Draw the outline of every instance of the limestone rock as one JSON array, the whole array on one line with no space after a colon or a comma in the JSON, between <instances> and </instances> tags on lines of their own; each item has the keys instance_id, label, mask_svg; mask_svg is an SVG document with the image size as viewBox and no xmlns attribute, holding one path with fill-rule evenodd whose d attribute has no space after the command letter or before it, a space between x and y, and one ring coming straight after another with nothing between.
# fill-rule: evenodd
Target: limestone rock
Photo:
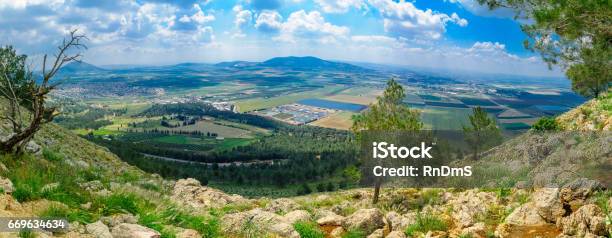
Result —
<instances>
[{"instance_id":1,"label":"limestone rock","mask_svg":"<svg viewBox=\"0 0 612 238\"><path fill-rule=\"evenodd\" d=\"M202 236L198 231L191 229L184 229L176 234L176 238L201 238Z\"/></svg>"},{"instance_id":2,"label":"limestone rock","mask_svg":"<svg viewBox=\"0 0 612 238\"><path fill-rule=\"evenodd\" d=\"M410 213L408 216L404 216L397 213L397 212L392 211L388 213L387 212L386 218L390 227L391 231L398 231L403 232L409 225L414 224L416 220L415 219L411 219L415 214Z\"/></svg>"},{"instance_id":3,"label":"limestone rock","mask_svg":"<svg viewBox=\"0 0 612 238\"><path fill-rule=\"evenodd\" d=\"M533 202L529 202L517 208L505 219L505 223L513 225L543 225L547 223L538 213L538 211L535 206Z\"/></svg>"},{"instance_id":4,"label":"limestone rock","mask_svg":"<svg viewBox=\"0 0 612 238\"><path fill-rule=\"evenodd\" d=\"M101 218L101 222L110 227L113 227L123 223L134 224L138 223L138 218L131 214L115 214L115 215L104 217Z\"/></svg>"},{"instance_id":5,"label":"limestone rock","mask_svg":"<svg viewBox=\"0 0 612 238\"><path fill-rule=\"evenodd\" d=\"M29 153L38 155L42 154L42 147L33 141L30 141L26 144L25 151Z\"/></svg>"},{"instance_id":6,"label":"limestone rock","mask_svg":"<svg viewBox=\"0 0 612 238\"><path fill-rule=\"evenodd\" d=\"M341 227L337 227L335 228L330 232L330 236L334 238L338 238L342 237L342 234L346 231Z\"/></svg>"},{"instance_id":7,"label":"limestone rock","mask_svg":"<svg viewBox=\"0 0 612 238\"><path fill-rule=\"evenodd\" d=\"M571 235L579 237L583 237L589 235L605 236L606 230L605 216L602 211L598 206L591 204L580 207L576 212L575 212L569 216L562 219L561 223L563 234L567 235Z\"/></svg>"},{"instance_id":8,"label":"limestone rock","mask_svg":"<svg viewBox=\"0 0 612 238\"><path fill-rule=\"evenodd\" d=\"M367 236L367 238L383 238L384 236L384 230L382 229L378 229L374 231L374 232Z\"/></svg>"},{"instance_id":9,"label":"limestone rock","mask_svg":"<svg viewBox=\"0 0 612 238\"><path fill-rule=\"evenodd\" d=\"M229 195L215 189L209 187L201 186L200 182L192 178L181 179L176 182L173 190L172 199L184 205L190 206L197 209L204 208L219 208L231 203L246 203L249 201L238 195Z\"/></svg>"},{"instance_id":10,"label":"limestone rock","mask_svg":"<svg viewBox=\"0 0 612 238\"><path fill-rule=\"evenodd\" d=\"M329 225L338 226L342 225L342 222L344 219L345 218L341 216L331 212L330 213L318 219L317 222L320 225Z\"/></svg>"},{"instance_id":11,"label":"limestone rock","mask_svg":"<svg viewBox=\"0 0 612 238\"><path fill-rule=\"evenodd\" d=\"M112 228L112 234L113 238L161 238L160 233L152 229L136 224L122 223Z\"/></svg>"},{"instance_id":12,"label":"limestone rock","mask_svg":"<svg viewBox=\"0 0 612 238\"><path fill-rule=\"evenodd\" d=\"M472 226L476 222L476 218L485 214L489 206L497 203L497 197L494 193L488 192L480 192L476 190L468 190L460 193L456 196L450 199L448 203L453 207L452 219L458 228L462 228Z\"/></svg>"},{"instance_id":13,"label":"limestone rock","mask_svg":"<svg viewBox=\"0 0 612 238\"><path fill-rule=\"evenodd\" d=\"M13 192L14 190L13 184L11 180L7 178L4 178L0 177L0 187L4 192L5 193L9 193L9 194Z\"/></svg>"},{"instance_id":14,"label":"limestone rock","mask_svg":"<svg viewBox=\"0 0 612 238\"><path fill-rule=\"evenodd\" d=\"M387 238L406 238L406 236L404 232L400 231L393 231L389 233L386 237Z\"/></svg>"},{"instance_id":15,"label":"limestone rock","mask_svg":"<svg viewBox=\"0 0 612 238\"><path fill-rule=\"evenodd\" d=\"M293 224L297 222L305 221L309 221L311 218L310 214L307 211L303 210L296 210L288 213L283 216L283 219L286 223Z\"/></svg>"},{"instance_id":16,"label":"limestone rock","mask_svg":"<svg viewBox=\"0 0 612 238\"><path fill-rule=\"evenodd\" d=\"M384 217L381 211L377 209L373 208L371 209L362 209L358 210L351 215L345 218L342 222L342 226L347 230L359 229L360 230L367 234L369 234L380 228L384 228Z\"/></svg>"},{"instance_id":17,"label":"limestone rock","mask_svg":"<svg viewBox=\"0 0 612 238\"><path fill-rule=\"evenodd\" d=\"M461 235L468 235L472 237L486 237L486 227L484 223L480 222L479 222L470 227L465 228L461 231Z\"/></svg>"},{"instance_id":18,"label":"limestone rock","mask_svg":"<svg viewBox=\"0 0 612 238\"><path fill-rule=\"evenodd\" d=\"M108 227L100 221L97 221L97 222L89 224L86 225L86 231L90 234L94 235L97 238L113 238L110 231Z\"/></svg>"},{"instance_id":19,"label":"limestone rock","mask_svg":"<svg viewBox=\"0 0 612 238\"><path fill-rule=\"evenodd\" d=\"M448 234L446 232L442 231L429 231L425 234L425 238L444 238L448 237Z\"/></svg>"},{"instance_id":20,"label":"limestone rock","mask_svg":"<svg viewBox=\"0 0 612 238\"><path fill-rule=\"evenodd\" d=\"M545 220L550 223L556 223L565 213L563 206L560 201L558 188L542 188L536 190L532 196L533 205L537 209L537 213Z\"/></svg>"},{"instance_id":21,"label":"limestone rock","mask_svg":"<svg viewBox=\"0 0 612 238\"><path fill-rule=\"evenodd\" d=\"M563 204L569 205L572 211L576 211L579 207L583 205L585 200L592 194L599 189L604 188L602 184L595 180L591 180L584 178L580 178L562 187L560 193L560 197Z\"/></svg>"},{"instance_id":22,"label":"limestone rock","mask_svg":"<svg viewBox=\"0 0 612 238\"><path fill-rule=\"evenodd\" d=\"M237 213L227 214L222 217L222 229L229 234L240 234L245 227L251 227L254 231L272 233L284 237L299 237L299 235L292 226L291 224L285 222L284 218L277 214L257 208L252 210Z\"/></svg>"},{"instance_id":23,"label":"limestone rock","mask_svg":"<svg viewBox=\"0 0 612 238\"><path fill-rule=\"evenodd\" d=\"M284 214L290 211L296 210L300 207L297 203L290 199L286 198L282 198L273 200L270 203L269 202L265 208L266 212L267 211Z\"/></svg>"}]
</instances>

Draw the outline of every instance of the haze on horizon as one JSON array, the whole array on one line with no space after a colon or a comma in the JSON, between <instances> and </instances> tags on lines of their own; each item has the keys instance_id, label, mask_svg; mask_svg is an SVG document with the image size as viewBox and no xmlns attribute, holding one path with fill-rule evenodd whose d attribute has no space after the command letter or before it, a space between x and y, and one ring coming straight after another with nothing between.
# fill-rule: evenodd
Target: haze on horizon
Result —
<instances>
[{"instance_id":1,"label":"haze on horizon","mask_svg":"<svg viewBox=\"0 0 612 238\"><path fill-rule=\"evenodd\" d=\"M178 1L156 0L128 1L44 0L0 0L0 45L13 45L22 53L30 55L35 59L45 53L53 53L54 47L70 29L78 29L89 37L88 49L83 60L96 65L164 65L188 62L261 61L280 56L313 56L328 60L361 62L517 75L563 77L559 69L549 70L539 56L524 49L521 44L525 37L511 12L503 9L492 12L470 0L419 1L415 2L384 0L239 0L231 1L209 0L184 0Z\"/></svg>"}]
</instances>

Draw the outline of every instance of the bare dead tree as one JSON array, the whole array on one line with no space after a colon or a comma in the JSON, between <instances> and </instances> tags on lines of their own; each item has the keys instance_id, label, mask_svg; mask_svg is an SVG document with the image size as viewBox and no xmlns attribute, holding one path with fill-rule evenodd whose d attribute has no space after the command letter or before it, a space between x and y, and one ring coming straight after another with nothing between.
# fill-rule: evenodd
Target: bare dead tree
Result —
<instances>
[{"instance_id":1,"label":"bare dead tree","mask_svg":"<svg viewBox=\"0 0 612 238\"><path fill-rule=\"evenodd\" d=\"M59 84L50 82L56 75L62 66L70 62L75 61L79 62L82 56L80 51L88 48L82 43L86 38L85 36L77 33L77 30L72 30L59 46L51 61L47 61L48 57L44 54L42 68L42 79L38 82L32 77L32 73L25 65L26 55L16 55L10 46L3 50L0 60L0 97L8 101L7 112L0 116L0 120L7 121L10 125L12 132L0 141L0 151L6 153L21 153L23 149L42 125L52 121L55 116L59 113L57 107L48 107L45 102L50 92L56 88ZM70 52L76 49L76 53Z\"/></svg>"}]
</instances>

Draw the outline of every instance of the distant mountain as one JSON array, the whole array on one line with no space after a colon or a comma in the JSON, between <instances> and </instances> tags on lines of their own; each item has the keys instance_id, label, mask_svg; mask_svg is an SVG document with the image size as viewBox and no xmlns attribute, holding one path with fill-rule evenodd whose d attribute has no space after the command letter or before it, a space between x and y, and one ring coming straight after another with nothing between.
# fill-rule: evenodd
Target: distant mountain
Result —
<instances>
[{"instance_id":1,"label":"distant mountain","mask_svg":"<svg viewBox=\"0 0 612 238\"><path fill-rule=\"evenodd\" d=\"M59 71L60 74L69 74L88 73L97 73L106 71L106 70L91 64L84 62L80 61L82 62L72 62L67 64L62 67Z\"/></svg>"},{"instance_id":2,"label":"distant mountain","mask_svg":"<svg viewBox=\"0 0 612 238\"><path fill-rule=\"evenodd\" d=\"M324 60L319 58L310 56L304 57L299 57L292 56L288 57L279 57L273 58L258 64L260 66L286 69L308 71L324 70L337 71L356 72L369 71L371 70L356 66L351 64L331 61Z\"/></svg>"},{"instance_id":3,"label":"distant mountain","mask_svg":"<svg viewBox=\"0 0 612 238\"><path fill-rule=\"evenodd\" d=\"M246 67L255 66L259 63L244 61L230 61L226 62L221 62L213 65L217 67L230 68L241 68Z\"/></svg>"}]
</instances>

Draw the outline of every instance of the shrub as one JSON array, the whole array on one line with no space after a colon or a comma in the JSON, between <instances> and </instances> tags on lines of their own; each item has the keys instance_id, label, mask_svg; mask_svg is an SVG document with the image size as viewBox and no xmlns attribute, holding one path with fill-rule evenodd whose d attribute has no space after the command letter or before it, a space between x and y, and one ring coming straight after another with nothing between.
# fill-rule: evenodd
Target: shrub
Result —
<instances>
[{"instance_id":1,"label":"shrub","mask_svg":"<svg viewBox=\"0 0 612 238\"><path fill-rule=\"evenodd\" d=\"M556 118L548 117L542 117L534 124L533 124L532 128L536 131L556 131L560 129L560 125L558 123L555 119Z\"/></svg>"},{"instance_id":2,"label":"shrub","mask_svg":"<svg viewBox=\"0 0 612 238\"><path fill-rule=\"evenodd\" d=\"M23 238L35 238L36 236L34 232L32 230L28 229L23 229L19 231L18 237Z\"/></svg>"},{"instance_id":3,"label":"shrub","mask_svg":"<svg viewBox=\"0 0 612 238\"><path fill-rule=\"evenodd\" d=\"M295 230L299 233L301 238L324 238L325 234L320 230L317 224L310 222L298 222L294 224L294 226Z\"/></svg>"},{"instance_id":4,"label":"shrub","mask_svg":"<svg viewBox=\"0 0 612 238\"><path fill-rule=\"evenodd\" d=\"M53 161L62 161L63 159L64 158L60 155L50 150L45 148L44 150L43 148L43 156L46 160Z\"/></svg>"},{"instance_id":5,"label":"shrub","mask_svg":"<svg viewBox=\"0 0 612 238\"><path fill-rule=\"evenodd\" d=\"M102 205L102 215L110 215L120 213L124 213L139 214L138 202L137 204L138 198L134 194L118 193L117 194L113 194L107 197L103 197L101 201Z\"/></svg>"},{"instance_id":6,"label":"shrub","mask_svg":"<svg viewBox=\"0 0 612 238\"><path fill-rule=\"evenodd\" d=\"M447 224L442 220L430 214L426 214L424 215L419 212L416 217L416 223L411 225L406 228L405 233L408 236L414 236L416 232L425 233L431 231L447 231Z\"/></svg>"}]
</instances>

